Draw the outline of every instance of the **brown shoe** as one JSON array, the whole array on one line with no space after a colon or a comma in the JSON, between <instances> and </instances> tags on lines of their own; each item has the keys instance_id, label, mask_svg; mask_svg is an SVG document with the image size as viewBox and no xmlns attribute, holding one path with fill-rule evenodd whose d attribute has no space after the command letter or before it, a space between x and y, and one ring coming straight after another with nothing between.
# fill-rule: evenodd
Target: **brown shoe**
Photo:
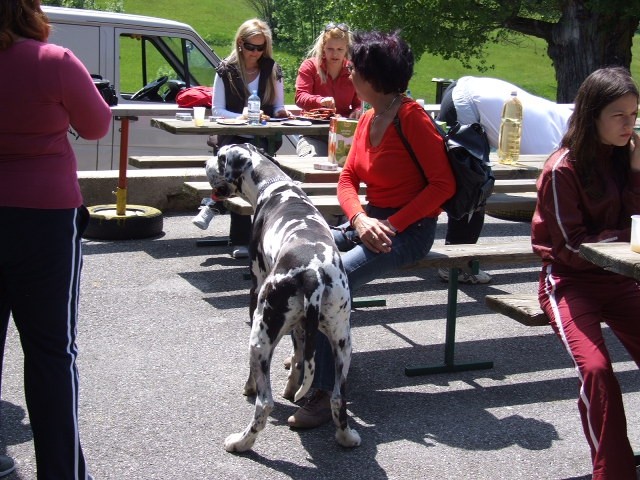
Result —
<instances>
[{"instance_id":1,"label":"brown shoe","mask_svg":"<svg viewBox=\"0 0 640 480\"><path fill-rule=\"evenodd\" d=\"M309 398L305 404L301 407L291 416L287 420L289 426L294 429L308 429L315 428L331 421L332 415L330 401L330 393L324 390L317 389Z\"/></svg>"}]
</instances>

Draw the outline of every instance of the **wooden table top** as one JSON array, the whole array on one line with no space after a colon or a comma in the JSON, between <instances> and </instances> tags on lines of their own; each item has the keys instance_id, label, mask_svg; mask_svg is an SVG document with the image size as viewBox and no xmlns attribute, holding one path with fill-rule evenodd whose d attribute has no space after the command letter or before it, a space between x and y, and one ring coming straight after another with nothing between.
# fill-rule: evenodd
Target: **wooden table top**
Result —
<instances>
[{"instance_id":1,"label":"wooden table top","mask_svg":"<svg viewBox=\"0 0 640 480\"><path fill-rule=\"evenodd\" d=\"M328 157L299 157L295 155L276 155L276 159L280 165L282 170L294 180L309 183L337 183L340 173L342 169L338 167L338 169L333 171L321 170L313 168L315 163L327 163Z\"/></svg>"},{"instance_id":2,"label":"wooden table top","mask_svg":"<svg viewBox=\"0 0 640 480\"><path fill-rule=\"evenodd\" d=\"M327 171L319 170L314 168L314 163L327 161L327 157L298 157L294 155L279 155L275 158L280 162L282 168L292 179L307 182L337 182L341 169L334 171ZM521 155L518 163L514 165L504 165L499 163L496 154L492 153L490 158L494 175L497 180L516 179L536 179L539 175L546 160L549 155Z\"/></svg>"},{"instance_id":3,"label":"wooden table top","mask_svg":"<svg viewBox=\"0 0 640 480\"><path fill-rule=\"evenodd\" d=\"M314 123L310 125L292 125L281 122L268 122L264 125L251 125L247 124L237 125L228 125L206 120L203 126L195 126L193 121L188 121L178 120L171 118L151 118L151 124L152 126L176 135L186 134L219 135L257 135L261 136L306 134L307 135L328 135L329 127L329 123Z\"/></svg>"},{"instance_id":4,"label":"wooden table top","mask_svg":"<svg viewBox=\"0 0 640 480\"><path fill-rule=\"evenodd\" d=\"M490 158L492 169L496 180L521 179L536 179L539 175L545 162L549 155L520 155L518 162L513 165L506 165L499 163L496 152L492 152Z\"/></svg>"},{"instance_id":5,"label":"wooden table top","mask_svg":"<svg viewBox=\"0 0 640 480\"><path fill-rule=\"evenodd\" d=\"M626 242L603 242L601 243L585 243L580 246L580 255L587 260L592 263L603 268L608 271L613 272L633 278L640 281L640 254L631 250L630 243Z\"/></svg>"}]
</instances>

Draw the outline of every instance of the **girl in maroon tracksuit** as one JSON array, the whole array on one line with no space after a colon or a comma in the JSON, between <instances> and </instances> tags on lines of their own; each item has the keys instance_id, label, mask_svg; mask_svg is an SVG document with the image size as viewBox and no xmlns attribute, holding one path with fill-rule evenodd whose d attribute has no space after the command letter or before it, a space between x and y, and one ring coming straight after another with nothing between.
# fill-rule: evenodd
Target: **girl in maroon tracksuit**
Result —
<instances>
[{"instance_id":1,"label":"girl in maroon tracksuit","mask_svg":"<svg viewBox=\"0 0 640 480\"><path fill-rule=\"evenodd\" d=\"M580 384L578 404L585 435L591 451L594 480L614 480L636 479L634 455L627 437L626 422L621 393L602 334L601 324L606 323L620 340L636 363L640 366L640 286L636 280L600 269L578 255L580 244L590 242L630 241L630 215L640 213L640 138L633 131L638 109L638 89L627 70L616 67L597 70L586 79L577 93L574 111L560 148L550 156L537 183L538 201L532 224L532 248L543 260L539 289L540 305L550 319L551 325L575 362Z\"/></svg>"}]
</instances>

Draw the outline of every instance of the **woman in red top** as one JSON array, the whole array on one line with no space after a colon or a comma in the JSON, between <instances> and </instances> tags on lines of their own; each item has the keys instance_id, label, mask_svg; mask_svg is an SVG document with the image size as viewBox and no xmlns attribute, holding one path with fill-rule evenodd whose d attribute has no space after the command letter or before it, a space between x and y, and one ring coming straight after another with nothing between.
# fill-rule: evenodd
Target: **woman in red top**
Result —
<instances>
[{"instance_id":1,"label":"woman in red top","mask_svg":"<svg viewBox=\"0 0 640 480\"><path fill-rule=\"evenodd\" d=\"M14 321L24 353L24 389L33 435L38 479L75 480L89 478L79 438L78 423L78 383L76 338L80 277L82 262L81 236L89 219L78 184L76 159L68 137L70 126L84 138L99 139L107 133L111 120L111 110L99 94L87 70L72 52L59 46L46 43L51 28L38 0L5 0L0 2L0 163L0 307L0 356L4 347L10 315ZM11 471L13 462L0 454L0 475Z\"/></svg>"},{"instance_id":2,"label":"woman in red top","mask_svg":"<svg viewBox=\"0 0 640 480\"><path fill-rule=\"evenodd\" d=\"M433 244L438 216L441 212L441 205L455 193L455 180L440 136L423 108L403 94L413 73L413 55L409 46L396 34L370 32L353 34L351 77L359 97L373 106L359 120L352 145L338 183L338 198L349 223L333 231L338 249L344 252L342 258L352 291L377 277L425 257ZM316 347L316 368L313 385L315 389L306 402L287 422L295 428L313 428L331 420L329 401L334 384L333 356L328 341L324 335L319 334ZM396 116L400 119L403 132L413 149L428 180L427 184L404 145L393 123ZM358 198L358 190L361 182L367 185L368 206L363 209Z\"/></svg>"},{"instance_id":3,"label":"woman in red top","mask_svg":"<svg viewBox=\"0 0 640 480\"><path fill-rule=\"evenodd\" d=\"M537 183L538 200L532 223L532 246L543 262L539 286L539 301L553 328L574 361L580 384L578 404L584 431L591 452L594 480L636 480L634 455L627 437L626 422L621 393L602 334L601 324L606 323L625 347L635 362L640 366L640 288L636 280L603 270L578 256L581 243L630 240L630 214L640 214L640 139L633 130L638 110L638 89L627 70L617 67L597 70L582 83L575 100L575 107L559 149L550 156Z\"/></svg>"},{"instance_id":4,"label":"woman in red top","mask_svg":"<svg viewBox=\"0 0 640 480\"><path fill-rule=\"evenodd\" d=\"M351 45L351 34L348 27L344 24L329 23L323 32L318 36L314 45L308 53L308 58L301 64L296 81L295 104L303 110L310 110L323 107L335 110L336 114L345 117L354 118L360 107L361 103L356 93L347 69L349 49ZM328 140L326 136L301 136L297 145L297 156L328 156Z\"/></svg>"}]
</instances>

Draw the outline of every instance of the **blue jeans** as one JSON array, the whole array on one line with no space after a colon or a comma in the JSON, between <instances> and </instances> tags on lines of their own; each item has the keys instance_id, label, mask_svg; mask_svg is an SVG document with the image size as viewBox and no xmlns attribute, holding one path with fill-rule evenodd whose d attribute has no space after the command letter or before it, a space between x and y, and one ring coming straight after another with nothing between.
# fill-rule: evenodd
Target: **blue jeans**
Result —
<instances>
[{"instance_id":1,"label":"blue jeans","mask_svg":"<svg viewBox=\"0 0 640 480\"><path fill-rule=\"evenodd\" d=\"M436 230L437 218L423 218L392 238L392 248L390 253L375 253L360 243L356 232L346 223L332 230L338 249L343 252L342 259L348 278L351 292L374 279L401 267L415 262L425 257L433 245ZM312 387L332 391L335 382L334 361L331 346L325 335L319 332L316 338L316 351L315 356L316 370ZM393 209L367 206L367 214L373 218L386 219L397 210Z\"/></svg>"}]
</instances>

